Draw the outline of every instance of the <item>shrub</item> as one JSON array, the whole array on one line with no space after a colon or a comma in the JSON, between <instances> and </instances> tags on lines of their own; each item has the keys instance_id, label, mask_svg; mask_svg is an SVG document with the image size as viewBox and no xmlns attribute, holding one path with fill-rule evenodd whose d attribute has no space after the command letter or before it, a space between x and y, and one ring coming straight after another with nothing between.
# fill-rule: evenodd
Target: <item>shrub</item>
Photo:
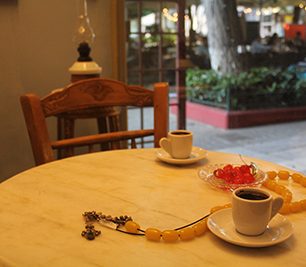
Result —
<instances>
[{"instance_id":1,"label":"shrub","mask_svg":"<svg viewBox=\"0 0 306 267\"><path fill-rule=\"evenodd\" d=\"M222 76L212 70L189 69L187 72L186 82L187 86L187 95L189 100L230 110L238 110L253 109L270 108L306 105L306 80L299 79L294 70L285 70L262 67L260 68L254 68L246 72L243 72L237 75L228 75Z\"/></svg>"}]
</instances>

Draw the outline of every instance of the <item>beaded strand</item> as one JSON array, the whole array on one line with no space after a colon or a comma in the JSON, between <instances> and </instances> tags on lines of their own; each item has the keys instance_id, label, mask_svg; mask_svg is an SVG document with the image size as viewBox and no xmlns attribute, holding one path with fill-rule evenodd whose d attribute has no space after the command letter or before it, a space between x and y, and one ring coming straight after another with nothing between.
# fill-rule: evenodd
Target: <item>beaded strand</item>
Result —
<instances>
[{"instance_id":1,"label":"beaded strand","mask_svg":"<svg viewBox=\"0 0 306 267\"><path fill-rule=\"evenodd\" d=\"M303 186L304 187L306 187L306 177L302 176L301 174L295 173L290 174L287 170L281 170L277 172L273 171L268 171L267 174L268 178L263 184L266 188L280 195L284 199L284 203L282 207L279 212L279 213L284 214L295 213L299 212L306 211L306 199L305 199L298 201L293 201L292 203L292 193L289 189L282 185L278 184L277 180L291 180Z\"/></svg>"},{"instance_id":2,"label":"beaded strand","mask_svg":"<svg viewBox=\"0 0 306 267\"><path fill-rule=\"evenodd\" d=\"M147 228L146 230L142 230L139 225L139 224L131 220L126 222L124 226L126 231L129 233L138 234L136 233L142 232L148 240L157 242L161 240L165 242L175 242L179 240L186 241L193 239L193 238L201 236L208 230L207 225L207 217L218 210L227 208L231 207L231 204L227 204L222 206L217 206L211 209L210 213L196 221L184 226L177 228L173 230L165 230L161 231L155 228Z\"/></svg>"},{"instance_id":3,"label":"beaded strand","mask_svg":"<svg viewBox=\"0 0 306 267\"><path fill-rule=\"evenodd\" d=\"M128 216L113 217L109 215L107 216L94 211L90 212L85 212L83 215L86 225L86 230L82 232L82 236L89 240L93 240L97 236L101 234L101 232L94 229L93 222L111 222L117 225L116 230L127 234L146 236L147 240L158 242L160 241L169 242L177 242L178 240L187 241L203 235L208 230L207 223L207 219L210 215L219 210L232 207L230 203L222 206L216 206L211 209L210 213L191 223L172 230L165 230L161 231L158 229L150 227L145 230L142 230L139 224L132 220L132 218ZM300 174L296 173L291 174L285 170L277 171L266 171L268 179L265 180L262 185L268 189L280 195L284 200L284 204L278 213L285 214L294 213L306 211L306 199L298 201L292 201L292 193L286 186L278 184L278 180L290 180L299 184L304 187L306 187L306 178ZM121 229L123 226L125 230Z\"/></svg>"},{"instance_id":4,"label":"beaded strand","mask_svg":"<svg viewBox=\"0 0 306 267\"><path fill-rule=\"evenodd\" d=\"M211 209L210 213L195 221L186 225L177 228L172 230L165 230L161 231L158 229L150 227L145 230L142 230L139 224L134 221L131 217L127 216L113 217L109 215L105 215L100 212L90 211L92 212L84 212L83 215L86 224L85 231L82 231L81 235L88 240L94 240L97 236L101 234L101 231L96 231L94 228L93 223L98 222L111 222L117 225L116 230L120 232L128 234L135 235L145 236L147 240L154 241L175 242L179 240L186 241L201 236L208 230L207 225L207 219L210 215L218 210L227 208L231 207L231 204L227 204L222 206L217 206ZM124 231L121 227L124 227Z\"/></svg>"},{"instance_id":5,"label":"beaded strand","mask_svg":"<svg viewBox=\"0 0 306 267\"><path fill-rule=\"evenodd\" d=\"M181 227L185 229L180 230L178 229L161 231L157 229L153 228L149 228L144 231L140 229L139 225L131 221L127 222L125 225L127 232L136 232L140 231L144 232L147 239L153 241L160 241L160 239L166 242L176 242L179 238L182 240L188 240L192 239L196 236L200 236L204 234L207 230L207 217L211 214L217 211L222 209L231 207L231 204L225 204L227 205L213 207L210 211L209 215L205 216L205 219L199 221L201 222L195 224L191 227ZM306 188L306 178L300 174L296 173L291 174L287 171L281 170L277 172L273 171L268 171L267 174L268 178L263 184L266 188L280 195L284 200L284 204L278 213L285 214L294 213L299 212L306 211L306 199L301 200L292 202L292 192L284 186L277 183L277 178L281 180L288 180L290 179Z\"/></svg>"}]
</instances>

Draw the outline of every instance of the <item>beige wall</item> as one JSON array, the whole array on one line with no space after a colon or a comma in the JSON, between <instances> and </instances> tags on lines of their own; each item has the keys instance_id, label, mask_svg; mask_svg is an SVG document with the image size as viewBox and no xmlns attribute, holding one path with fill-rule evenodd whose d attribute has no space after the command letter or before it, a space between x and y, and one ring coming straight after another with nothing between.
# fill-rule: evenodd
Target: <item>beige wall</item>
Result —
<instances>
[{"instance_id":1,"label":"beige wall","mask_svg":"<svg viewBox=\"0 0 306 267\"><path fill-rule=\"evenodd\" d=\"M1 142L0 151L0 181L33 166L32 154L19 102L19 96L26 92L34 92L41 96L56 88L61 87L68 83L70 78L68 69L76 59L77 54L72 42L72 37L76 24L77 13L76 0L1 0L0 5L0 25L1 29L0 56L0 115L1 125L0 138ZM113 56L114 52L112 40L112 13L113 0L88 0L88 12L91 20L91 24L96 34L96 39L93 49L92 55L97 63L103 67L103 76L115 78L114 74L117 67L113 65Z\"/></svg>"}]
</instances>

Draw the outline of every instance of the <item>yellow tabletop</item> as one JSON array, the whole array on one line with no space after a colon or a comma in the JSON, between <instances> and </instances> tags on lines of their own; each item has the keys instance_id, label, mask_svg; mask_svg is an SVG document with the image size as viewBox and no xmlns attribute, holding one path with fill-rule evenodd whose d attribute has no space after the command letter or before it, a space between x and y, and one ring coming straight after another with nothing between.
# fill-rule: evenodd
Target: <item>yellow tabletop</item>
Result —
<instances>
[{"instance_id":1,"label":"yellow tabletop","mask_svg":"<svg viewBox=\"0 0 306 267\"><path fill-rule=\"evenodd\" d=\"M122 215L130 215L143 229L154 227L161 230L172 229L194 221L208 213L211 207L230 203L231 193L213 189L197 176L197 170L210 163L241 163L239 155L208 151L207 158L195 164L178 166L166 164L156 159L156 149L136 149L134 150L121 150L89 154L57 161L28 170L15 176L0 184L0 266L178 266L248 266L305 266L306 237L305 232L306 212L287 215L294 228L294 235L284 242L274 246L265 248L247 248L229 244L209 232L190 241L181 241L174 243L155 242L147 241L145 237L128 235L97 225L96 229L101 230L103 234L91 242L80 236L84 228L83 212L95 210L115 216ZM256 162L262 170L283 169L281 166L255 159L244 157L247 161ZM296 188L300 195L306 194L305 188Z\"/></svg>"}]
</instances>

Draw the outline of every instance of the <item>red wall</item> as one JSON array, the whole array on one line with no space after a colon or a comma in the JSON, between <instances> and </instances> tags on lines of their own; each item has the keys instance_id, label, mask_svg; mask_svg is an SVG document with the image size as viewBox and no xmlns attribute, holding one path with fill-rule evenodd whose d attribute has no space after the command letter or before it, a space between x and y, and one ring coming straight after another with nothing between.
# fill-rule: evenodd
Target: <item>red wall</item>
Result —
<instances>
[{"instance_id":1,"label":"red wall","mask_svg":"<svg viewBox=\"0 0 306 267\"><path fill-rule=\"evenodd\" d=\"M287 40L294 39L295 35L296 37L296 32L301 32L301 38L304 40L306 40L306 25L298 24L286 24L284 25L285 35L285 39Z\"/></svg>"}]
</instances>

